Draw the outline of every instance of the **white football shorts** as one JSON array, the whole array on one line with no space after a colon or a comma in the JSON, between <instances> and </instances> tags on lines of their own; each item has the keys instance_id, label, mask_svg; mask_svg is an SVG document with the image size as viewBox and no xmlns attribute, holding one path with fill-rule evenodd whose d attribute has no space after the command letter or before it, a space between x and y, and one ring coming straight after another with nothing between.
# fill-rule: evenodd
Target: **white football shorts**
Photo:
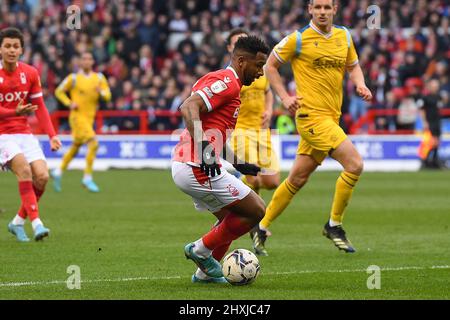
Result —
<instances>
[{"instance_id":1,"label":"white football shorts","mask_svg":"<svg viewBox=\"0 0 450 320\"><path fill-rule=\"evenodd\" d=\"M25 157L29 164L37 160L46 160L44 154L36 137L31 134L0 134L0 165L1 169L6 169L7 164L11 160L17 155L22 153Z\"/></svg>"},{"instance_id":2,"label":"white football shorts","mask_svg":"<svg viewBox=\"0 0 450 320\"><path fill-rule=\"evenodd\" d=\"M252 190L240 180L222 168L221 169L221 174L212 178L208 177L197 167L181 162L172 161L172 176L175 183L180 190L192 197L195 208L199 211L203 211L208 210L214 213L227 206L245 198Z\"/></svg>"}]
</instances>

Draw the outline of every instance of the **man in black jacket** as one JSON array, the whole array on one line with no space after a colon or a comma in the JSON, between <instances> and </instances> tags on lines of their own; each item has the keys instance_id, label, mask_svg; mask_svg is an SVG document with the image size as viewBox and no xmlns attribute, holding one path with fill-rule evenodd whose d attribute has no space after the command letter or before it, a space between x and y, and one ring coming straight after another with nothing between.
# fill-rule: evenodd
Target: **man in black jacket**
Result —
<instances>
[{"instance_id":1,"label":"man in black jacket","mask_svg":"<svg viewBox=\"0 0 450 320\"><path fill-rule=\"evenodd\" d=\"M427 94L418 102L421 109L421 114L424 126L424 132L428 131L432 134L429 143L429 151L424 153L422 157L422 168L429 168L438 169L442 167L438 157L438 150L440 142L441 128L441 119L439 111L439 106L441 102L441 98L439 93L440 85L439 81L436 79L431 79L427 85Z\"/></svg>"}]
</instances>

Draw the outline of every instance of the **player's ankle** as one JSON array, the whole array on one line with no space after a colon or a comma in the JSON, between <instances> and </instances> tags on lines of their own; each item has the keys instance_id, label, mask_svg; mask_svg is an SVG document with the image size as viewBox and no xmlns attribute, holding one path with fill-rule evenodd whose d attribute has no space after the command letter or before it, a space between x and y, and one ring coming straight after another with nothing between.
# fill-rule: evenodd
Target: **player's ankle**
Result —
<instances>
[{"instance_id":1,"label":"player's ankle","mask_svg":"<svg viewBox=\"0 0 450 320\"><path fill-rule=\"evenodd\" d=\"M39 225L43 225L42 220L41 222L40 218L36 218L32 221L31 222L33 230L35 230Z\"/></svg>"},{"instance_id":2,"label":"player's ankle","mask_svg":"<svg viewBox=\"0 0 450 320\"><path fill-rule=\"evenodd\" d=\"M25 219L21 217L17 214L13 219L11 222L13 223L11 224L18 225L22 225L22 227L25 223Z\"/></svg>"},{"instance_id":3,"label":"player's ankle","mask_svg":"<svg viewBox=\"0 0 450 320\"><path fill-rule=\"evenodd\" d=\"M206 258L210 257L212 253L212 250L211 250L205 246L202 239L198 239L198 240L194 242L194 246L193 251L196 255Z\"/></svg>"}]
</instances>

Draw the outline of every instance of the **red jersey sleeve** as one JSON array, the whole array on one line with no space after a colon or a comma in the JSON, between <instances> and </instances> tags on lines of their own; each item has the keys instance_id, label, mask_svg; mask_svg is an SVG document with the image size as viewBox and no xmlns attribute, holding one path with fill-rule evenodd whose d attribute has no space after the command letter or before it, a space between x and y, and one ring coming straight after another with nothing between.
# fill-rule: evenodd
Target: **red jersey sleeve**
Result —
<instances>
[{"instance_id":1,"label":"red jersey sleeve","mask_svg":"<svg viewBox=\"0 0 450 320\"><path fill-rule=\"evenodd\" d=\"M208 74L205 78L199 80L197 84L193 87L193 92L199 94L205 103L209 112L220 107L229 102L232 97L239 95L240 89L236 82L230 80L229 76L225 73L220 73Z\"/></svg>"},{"instance_id":2,"label":"red jersey sleeve","mask_svg":"<svg viewBox=\"0 0 450 320\"><path fill-rule=\"evenodd\" d=\"M31 80L32 78L32 83L31 88L30 88L29 99L33 99L38 98L43 96L41 84L39 75L36 69L32 68L32 75Z\"/></svg>"},{"instance_id":3,"label":"red jersey sleeve","mask_svg":"<svg viewBox=\"0 0 450 320\"><path fill-rule=\"evenodd\" d=\"M36 111L36 116L38 120L40 126L44 132L48 135L50 139L56 135L50 116L44 102L43 96L40 79L37 70L33 69L34 70L32 80L32 85L30 90L29 99L31 103L38 106L38 108Z\"/></svg>"}]
</instances>

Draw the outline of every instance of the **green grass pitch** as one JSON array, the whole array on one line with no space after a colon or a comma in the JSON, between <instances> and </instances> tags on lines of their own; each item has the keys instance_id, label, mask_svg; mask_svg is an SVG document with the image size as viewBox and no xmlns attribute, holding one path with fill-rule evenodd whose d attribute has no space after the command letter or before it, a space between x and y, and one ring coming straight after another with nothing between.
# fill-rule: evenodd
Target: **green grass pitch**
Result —
<instances>
[{"instance_id":1,"label":"green grass pitch","mask_svg":"<svg viewBox=\"0 0 450 320\"><path fill-rule=\"evenodd\" d=\"M40 206L42 219L51 230L51 236L43 242L18 243L7 231L7 224L17 210L19 199L16 181L11 173L0 173L0 207L6 210L0 214L0 299L297 299L450 299L450 172L384 173L365 173L359 183L345 217L345 230L358 251L354 254L346 254L338 250L320 233L327 218L338 172L316 172L306 187L297 194L292 203L272 226L273 235L266 244L271 256L260 258L262 272L256 282L248 286L191 284L190 277L195 269L192 262L184 259L183 245L200 237L214 222L213 216L205 212L196 212L190 198L177 189L173 182L169 171L145 170L115 170L96 174L97 181L102 190L101 194L91 194L81 188L81 171L68 172L64 177L62 194L54 193L50 184ZM68 290L66 283L68 277L67 268L71 265L79 265L81 274L81 289ZM368 274L366 270L371 264L381 267L381 288L369 290L367 286ZM251 248L250 238L246 235L233 243L232 248ZM263 192L267 204L273 192ZM31 228L28 222L26 230L31 237Z\"/></svg>"}]
</instances>

